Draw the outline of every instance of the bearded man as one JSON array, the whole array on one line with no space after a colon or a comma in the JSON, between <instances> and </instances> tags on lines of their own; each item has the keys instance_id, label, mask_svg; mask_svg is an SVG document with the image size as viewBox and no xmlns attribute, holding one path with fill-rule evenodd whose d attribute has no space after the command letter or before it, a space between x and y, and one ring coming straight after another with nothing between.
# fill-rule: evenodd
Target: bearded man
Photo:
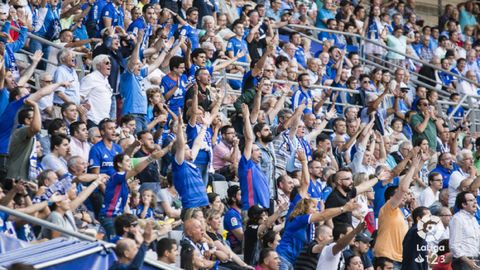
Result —
<instances>
[{"instance_id":1,"label":"bearded man","mask_svg":"<svg viewBox=\"0 0 480 270\"><path fill-rule=\"evenodd\" d=\"M260 167L262 171L268 179L269 186L271 197L275 196L276 192L275 169L275 153L274 148L272 142L274 137L272 132L269 126L265 123L259 123L255 125L253 130L256 138L255 144L259 147L261 152L261 156Z\"/></svg>"}]
</instances>

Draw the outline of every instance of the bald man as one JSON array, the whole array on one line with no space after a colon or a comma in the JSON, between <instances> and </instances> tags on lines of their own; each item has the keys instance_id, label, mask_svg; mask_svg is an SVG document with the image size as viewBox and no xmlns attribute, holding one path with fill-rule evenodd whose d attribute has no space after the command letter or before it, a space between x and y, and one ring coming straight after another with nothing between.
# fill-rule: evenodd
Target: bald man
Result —
<instances>
[{"instance_id":1,"label":"bald man","mask_svg":"<svg viewBox=\"0 0 480 270\"><path fill-rule=\"evenodd\" d=\"M197 268L202 268L209 269L214 267L216 262L209 260L204 257L204 248L200 249L199 246L202 246L203 233L204 233L202 226L199 220L194 219L190 219L185 222L184 226L184 230L185 236L182 242L181 255L180 253L181 261L181 268L185 268L184 265L190 259L189 256L188 251L192 249L194 250L193 259L193 265Z\"/></svg>"}]
</instances>

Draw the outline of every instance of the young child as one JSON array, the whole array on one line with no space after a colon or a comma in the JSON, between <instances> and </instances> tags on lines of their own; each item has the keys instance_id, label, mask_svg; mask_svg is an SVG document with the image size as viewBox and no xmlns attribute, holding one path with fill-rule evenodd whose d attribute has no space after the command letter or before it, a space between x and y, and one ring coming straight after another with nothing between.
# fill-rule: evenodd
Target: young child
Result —
<instances>
[{"instance_id":1,"label":"young child","mask_svg":"<svg viewBox=\"0 0 480 270\"><path fill-rule=\"evenodd\" d=\"M154 213L153 211L156 207L156 198L152 190L148 189L146 189L141 192L140 201L140 203L137 208L136 211L136 216L141 219L149 219L154 218Z\"/></svg>"}]
</instances>

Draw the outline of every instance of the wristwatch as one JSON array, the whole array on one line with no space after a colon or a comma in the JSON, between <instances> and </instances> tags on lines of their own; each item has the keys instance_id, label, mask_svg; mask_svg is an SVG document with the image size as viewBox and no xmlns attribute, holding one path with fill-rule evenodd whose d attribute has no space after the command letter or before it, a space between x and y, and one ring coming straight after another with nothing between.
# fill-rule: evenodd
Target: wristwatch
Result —
<instances>
[{"instance_id":1,"label":"wristwatch","mask_svg":"<svg viewBox=\"0 0 480 270\"><path fill-rule=\"evenodd\" d=\"M340 209L341 213L344 213L344 208L343 205Z\"/></svg>"}]
</instances>

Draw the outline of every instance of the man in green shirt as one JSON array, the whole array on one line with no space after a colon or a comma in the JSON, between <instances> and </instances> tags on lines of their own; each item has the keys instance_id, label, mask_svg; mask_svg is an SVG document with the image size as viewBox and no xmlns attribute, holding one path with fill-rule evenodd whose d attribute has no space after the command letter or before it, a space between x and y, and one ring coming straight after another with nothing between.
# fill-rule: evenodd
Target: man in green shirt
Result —
<instances>
[{"instance_id":1,"label":"man in green shirt","mask_svg":"<svg viewBox=\"0 0 480 270\"><path fill-rule=\"evenodd\" d=\"M420 139L427 139L431 150L436 151L437 143L437 132L438 132L443 130L442 123L436 117L434 112L427 99L421 98L418 102L417 106L420 112L412 116L411 121L411 125L413 129L413 135L412 139L414 144Z\"/></svg>"}]
</instances>

